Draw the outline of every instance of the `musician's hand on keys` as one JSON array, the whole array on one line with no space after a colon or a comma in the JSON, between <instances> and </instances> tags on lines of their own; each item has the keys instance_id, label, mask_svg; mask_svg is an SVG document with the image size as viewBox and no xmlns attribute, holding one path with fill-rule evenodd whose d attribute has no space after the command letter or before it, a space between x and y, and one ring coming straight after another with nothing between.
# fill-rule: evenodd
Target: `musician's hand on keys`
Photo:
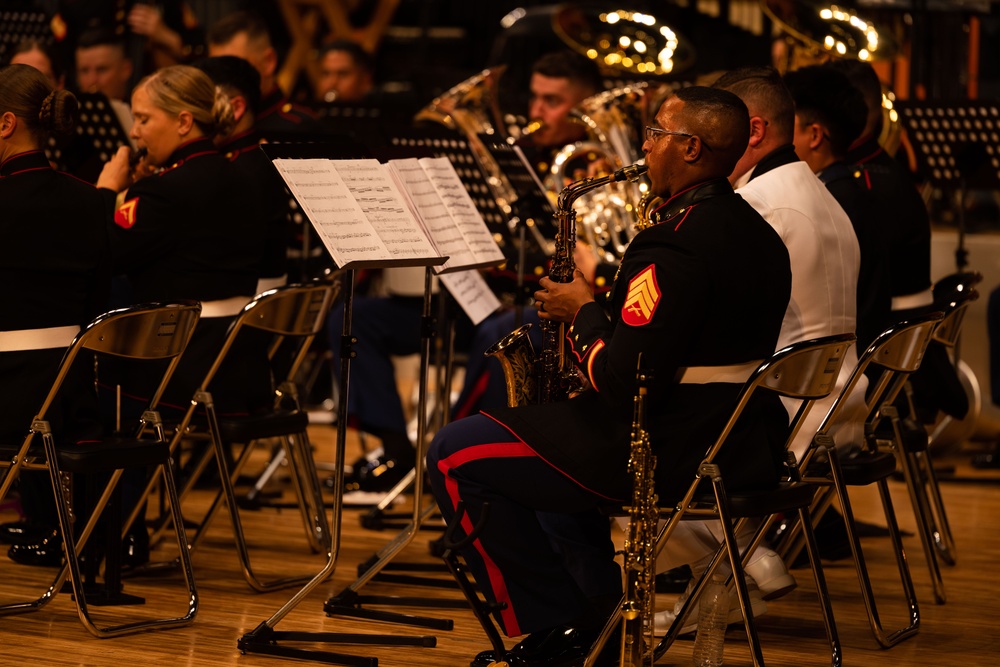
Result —
<instances>
[{"instance_id":1,"label":"musician's hand on keys","mask_svg":"<svg viewBox=\"0 0 1000 667\"><path fill-rule=\"evenodd\" d=\"M576 269L571 283L558 283L547 277L543 277L539 284L543 288L535 292L535 297L541 319L571 323L580 308L587 303L594 301L593 290L581 271Z\"/></svg>"},{"instance_id":2,"label":"musician's hand on keys","mask_svg":"<svg viewBox=\"0 0 1000 667\"><path fill-rule=\"evenodd\" d=\"M132 182L132 176L130 172L129 159L132 150L127 146L122 146L104 166L96 184L97 188L107 188L119 193L128 188Z\"/></svg>"}]
</instances>

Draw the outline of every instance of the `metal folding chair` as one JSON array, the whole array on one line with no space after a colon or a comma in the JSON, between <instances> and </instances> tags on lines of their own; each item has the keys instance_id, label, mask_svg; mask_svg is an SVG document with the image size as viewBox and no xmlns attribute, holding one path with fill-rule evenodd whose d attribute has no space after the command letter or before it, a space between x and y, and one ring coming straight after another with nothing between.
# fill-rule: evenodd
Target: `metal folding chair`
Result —
<instances>
[{"instance_id":1,"label":"metal folding chair","mask_svg":"<svg viewBox=\"0 0 1000 667\"><path fill-rule=\"evenodd\" d=\"M817 498L812 508L814 517L819 518L836 498L839 502L870 625L878 643L887 648L915 634L919 627L919 609L888 486L888 479L896 469L895 454L880 447L879 426L886 419L892 426L891 449L901 450L901 423L894 403L909 375L919 367L925 350L942 317L941 312L934 312L890 328L877 337L862 355L850 379L820 426L810 449L805 453L800 467L804 479L828 487ZM848 487L877 484L899 572L907 610L907 624L890 632L883 627L854 519ZM848 458L839 456L830 434L848 398L866 373L869 379L866 403L869 411L865 426L865 442L859 444L859 451ZM789 533L784 550L785 558L795 559L800 545L799 525Z\"/></svg>"},{"instance_id":2,"label":"metal folding chair","mask_svg":"<svg viewBox=\"0 0 1000 667\"><path fill-rule=\"evenodd\" d=\"M955 544L929 449L933 437L916 418L916 413L908 385L906 386L910 415L899 423L897 454L908 489L924 551L930 569L936 602L943 603L946 597L937 558L952 566L956 561ZM932 340L951 350L956 348L965 314L970 304L979 296L969 282L959 282L956 288L939 297L939 290L935 289L935 299L945 314L933 333Z\"/></svg>"},{"instance_id":3,"label":"metal folding chair","mask_svg":"<svg viewBox=\"0 0 1000 667\"><path fill-rule=\"evenodd\" d=\"M20 470L47 469L55 497L60 530L63 537L65 563L46 592L36 600L2 605L0 615L38 610L52 599L69 576L81 621L93 635L103 638L149 629L175 627L191 623L197 611L198 600L167 439L156 406L175 369L199 318L201 305L196 302L178 302L135 306L110 312L97 318L80 332L65 353L54 382L20 448L10 455L4 454L3 464L10 467L0 491L2 497ZM92 618L81 573L80 556L105 508L111 500L125 469L155 467L168 497L186 589L184 596L186 611L182 616L129 622L100 628ZM131 362L170 360L131 438L114 435L76 444L60 443L49 421L49 413L61 393L69 384L67 380L75 364L93 363L92 354L123 358ZM72 474L99 475L108 473L110 478L88 517L84 517L73 503ZM133 511L133 517L122 526L123 537L138 513ZM75 536L74 523L87 519ZM35 440L36 434L41 436L42 447Z\"/></svg>"},{"instance_id":4,"label":"metal folding chair","mask_svg":"<svg viewBox=\"0 0 1000 667\"><path fill-rule=\"evenodd\" d=\"M244 576L251 587L262 592L302 584L311 578L312 574L264 581L254 572L234 484L252 453L254 443L262 439L279 438L283 458L287 462L309 546L314 553L330 551L331 535L311 446L307 433L308 415L302 408L295 379L312 340L324 327L327 314L339 290L339 281L329 279L303 285L291 285L264 292L248 303L231 325L222 348L195 393L188 408L176 429L171 448L177 451L198 411L203 409L207 432L213 446L199 460L181 494L182 502L213 455L218 463L221 488L192 538L192 548L197 547L223 499L229 509L236 545ZM235 351L234 343L251 330L271 335L270 341L260 341L266 346L275 374L281 366L281 381L276 381L273 408L265 412L243 416L219 416L209 386L228 356ZM242 445L231 464L227 448L234 444Z\"/></svg>"},{"instance_id":5,"label":"metal folding chair","mask_svg":"<svg viewBox=\"0 0 1000 667\"><path fill-rule=\"evenodd\" d=\"M724 541L705 572L698 580L667 634L652 651L652 662L658 660L678 636L693 606L724 558L728 559L735 587L744 618L746 632L754 664L760 667L764 662L745 578L744 564L761 541L774 516L779 513L797 512L806 527L807 545L830 648L831 664L836 667L841 664L842 655L824 576L811 526L809 508L817 487L797 479L797 468L788 466L788 476L773 488L751 493L733 493L727 490L720 467L715 460L746 407L754 397L769 392L801 401L790 423L786 448L793 441L814 401L825 397L833 390L846 352L855 339L854 334L844 334L794 344L779 351L759 366L744 385L733 413L720 435L708 451L692 483L681 500L672 508L661 509L661 518L666 519L657 536L657 552L663 548L679 521L689 519L718 520L723 528ZM621 608L609 620L585 661L585 667L594 666L602 648L621 621ZM753 519L763 519L746 549L741 552L736 540L736 534L746 522ZM711 486L712 494L705 493L703 481Z\"/></svg>"}]
</instances>

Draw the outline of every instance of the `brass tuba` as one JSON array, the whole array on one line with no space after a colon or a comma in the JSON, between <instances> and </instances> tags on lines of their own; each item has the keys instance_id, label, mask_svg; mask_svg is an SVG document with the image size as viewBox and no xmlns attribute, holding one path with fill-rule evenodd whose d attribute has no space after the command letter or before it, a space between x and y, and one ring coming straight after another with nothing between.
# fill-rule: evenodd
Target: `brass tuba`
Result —
<instances>
[{"instance_id":1,"label":"brass tuba","mask_svg":"<svg viewBox=\"0 0 1000 667\"><path fill-rule=\"evenodd\" d=\"M513 407L533 403L547 403L565 399L580 387L575 368L565 348L565 323L542 320L542 349L537 359L527 335L531 325L526 325L506 336L485 352L486 356L497 356L505 373L505 380L508 391L508 405ZM556 213L558 227L549 278L558 283L571 283L575 271L576 219L574 204L582 195L595 189L626 180L634 182L648 170L644 164L633 164L602 177L583 179L564 188L559 195Z\"/></svg>"}]
</instances>

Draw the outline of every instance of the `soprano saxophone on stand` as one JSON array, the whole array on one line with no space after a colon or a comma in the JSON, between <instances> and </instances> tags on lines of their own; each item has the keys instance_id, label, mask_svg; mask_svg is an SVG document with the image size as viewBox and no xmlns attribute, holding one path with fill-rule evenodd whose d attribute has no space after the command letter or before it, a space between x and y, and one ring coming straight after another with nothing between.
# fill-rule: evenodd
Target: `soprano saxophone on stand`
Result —
<instances>
[{"instance_id":1,"label":"soprano saxophone on stand","mask_svg":"<svg viewBox=\"0 0 1000 667\"><path fill-rule=\"evenodd\" d=\"M650 375L642 370L640 357L637 379L638 389L634 399L634 415L629 465L633 486L632 504L629 508L629 524L624 546L625 598L622 610L622 622L621 667L643 667L653 665L655 640L654 636L656 541L659 516L654 476L656 463L648 433L645 429L646 399Z\"/></svg>"},{"instance_id":2,"label":"soprano saxophone on stand","mask_svg":"<svg viewBox=\"0 0 1000 667\"><path fill-rule=\"evenodd\" d=\"M565 350L565 323L542 320L542 349L537 358L527 335L531 325L525 325L504 337L487 350L486 355L497 357L503 369L508 395L508 405L515 406L536 403L543 404L565 399L580 386L574 365ZM649 169L643 164L633 164L617 170L606 176L582 179L564 188L558 196L556 213L557 231L549 276L554 282L567 283L572 281L575 269L576 215L573 205L577 199L591 190L627 180L633 183Z\"/></svg>"}]
</instances>

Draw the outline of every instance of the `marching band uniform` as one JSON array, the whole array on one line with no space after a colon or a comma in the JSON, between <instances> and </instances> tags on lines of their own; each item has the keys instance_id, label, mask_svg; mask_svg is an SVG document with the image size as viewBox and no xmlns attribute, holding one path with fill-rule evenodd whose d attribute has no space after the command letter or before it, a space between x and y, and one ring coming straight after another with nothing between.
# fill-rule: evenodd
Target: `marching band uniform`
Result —
<instances>
[{"instance_id":1,"label":"marching band uniform","mask_svg":"<svg viewBox=\"0 0 1000 667\"><path fill-rule=\"evenodd\" d=\"M264 220L257 196L247 192L237 170L216 150L209 139L199 138L179 146L160 173L135 182L114 210L111 236L114 270L128 278L134 303L180 299L199 300L203 305L202 316L162 403L184 409L221 346L230 321L254 295L263 254ZM219 397L233 402L232 409L244 410L270 398L270 380L266 376L266 359L259 364L242 358L240 366L230 365L221 371L219 380L226 379L226 391L219 391ZM103 190L110 199L116 196L111 190Z\"/></svg>"},{"instance_id":2,"label":"marching band uniform","mask_svg":"<svg viewBox=\"0 0 1000 667\"><path fill-rule=\"evenodd\" d=\"M65 350L81 327L105 310L110 280L109 252L102 197L92 185L52 169L42 150L17 154L0 164L0 207L4 212L4 242L0 250L0 281L7 286L0 311L0 370L5 400L0 416L0 437L9 444L20 444L52 383ZM96 401L87 369L78 365L79 376L50 413L53 428L69 442L99 435ZM20 485L23 505L29 520L40 525L56 526L55 511L51 492L41 473L23 472ZM26 479L38 474L38 484ZM69 430L63 434L60 429L63 422Z\"/></svg>"},{"instance_id":3,"label":"marching band uniform","mask_svg":"<svg viewBox=\"0 0 1000 667\"><path fill-rule=\"evenodd\" d=\"M259 189L266 221L264 257L259 272L260 280L254 292L258 293L285 284L287 276L287 264L286 249L291 231L289 197L285 192L281 179L268 158L260 148L261 138L259 132L252 130L234 137L219 149L243 174L246 182Z\"/></svg>"},{"instance_id":4,"label":"marching band uniform","mask_svg":"<svg viewBox=\"0 0 1000 667\"><path fill-rule=\"evenodd\" d=\"M884 225L878 215L878 204L873 195L863 187L855 176L857 169L842 162L836 162L823 169L817 175L847 214L851 222L858 240L860 255L857 295L857 333L856 352L859 356L875 338L891 324L891 277L889 269L890 240Z\"/></svg>"},{"instance_id":5,"label":"marching band uniform","mask_svg":"<svg viewBox=\"0 0 1000 667\"><path fill-rule=\"evenodd\" d=\"M754 367L773 353L791 288L788 254L775 232L735 194L723 178L691 187L666 201L658 211L662 223L639 233L628 247L608 300L610 316L595 302L581 308L567 334L578 366L586 375L592 388L565 402L495 410L447 425L433 441L427 462L434 492L443 513L450 518L460 500L466 504L465 530L478 523L484 502L490 502L489 516L477 541L465 554L476 579L491 601L508 603L500 615L504 631L511 636L572 622L592 606L550 544L535 512L593 513L600 504L627 499L632 485L627 473L634 380L639 352L655 378L649 392L648 427L658 457L657 490L662 503L674 502L692 480L697 466L730 415L739 389ZM719 461L735 489L777 478L787 414L776 399L763 400L750 410L758 417L741 422ZM608 576L621 576L616 568L608 568Z\"/></svg>"},{"instance_id":6,"label":"marching band uniform","mask_svg":"<svg viewBox=\"0 0 1000 667\"><path fill-rule=\"evenodd\" d=\"M844 162L862 167L857 177L879 200L883 224L889 226L888 234L892 241L891 271L892 310L899 311L931 305L930 250L931 231L927 208L911 180L899 164L881 148L875 137L870 135L848 152Z\"/></svg>"}]
</instances>

